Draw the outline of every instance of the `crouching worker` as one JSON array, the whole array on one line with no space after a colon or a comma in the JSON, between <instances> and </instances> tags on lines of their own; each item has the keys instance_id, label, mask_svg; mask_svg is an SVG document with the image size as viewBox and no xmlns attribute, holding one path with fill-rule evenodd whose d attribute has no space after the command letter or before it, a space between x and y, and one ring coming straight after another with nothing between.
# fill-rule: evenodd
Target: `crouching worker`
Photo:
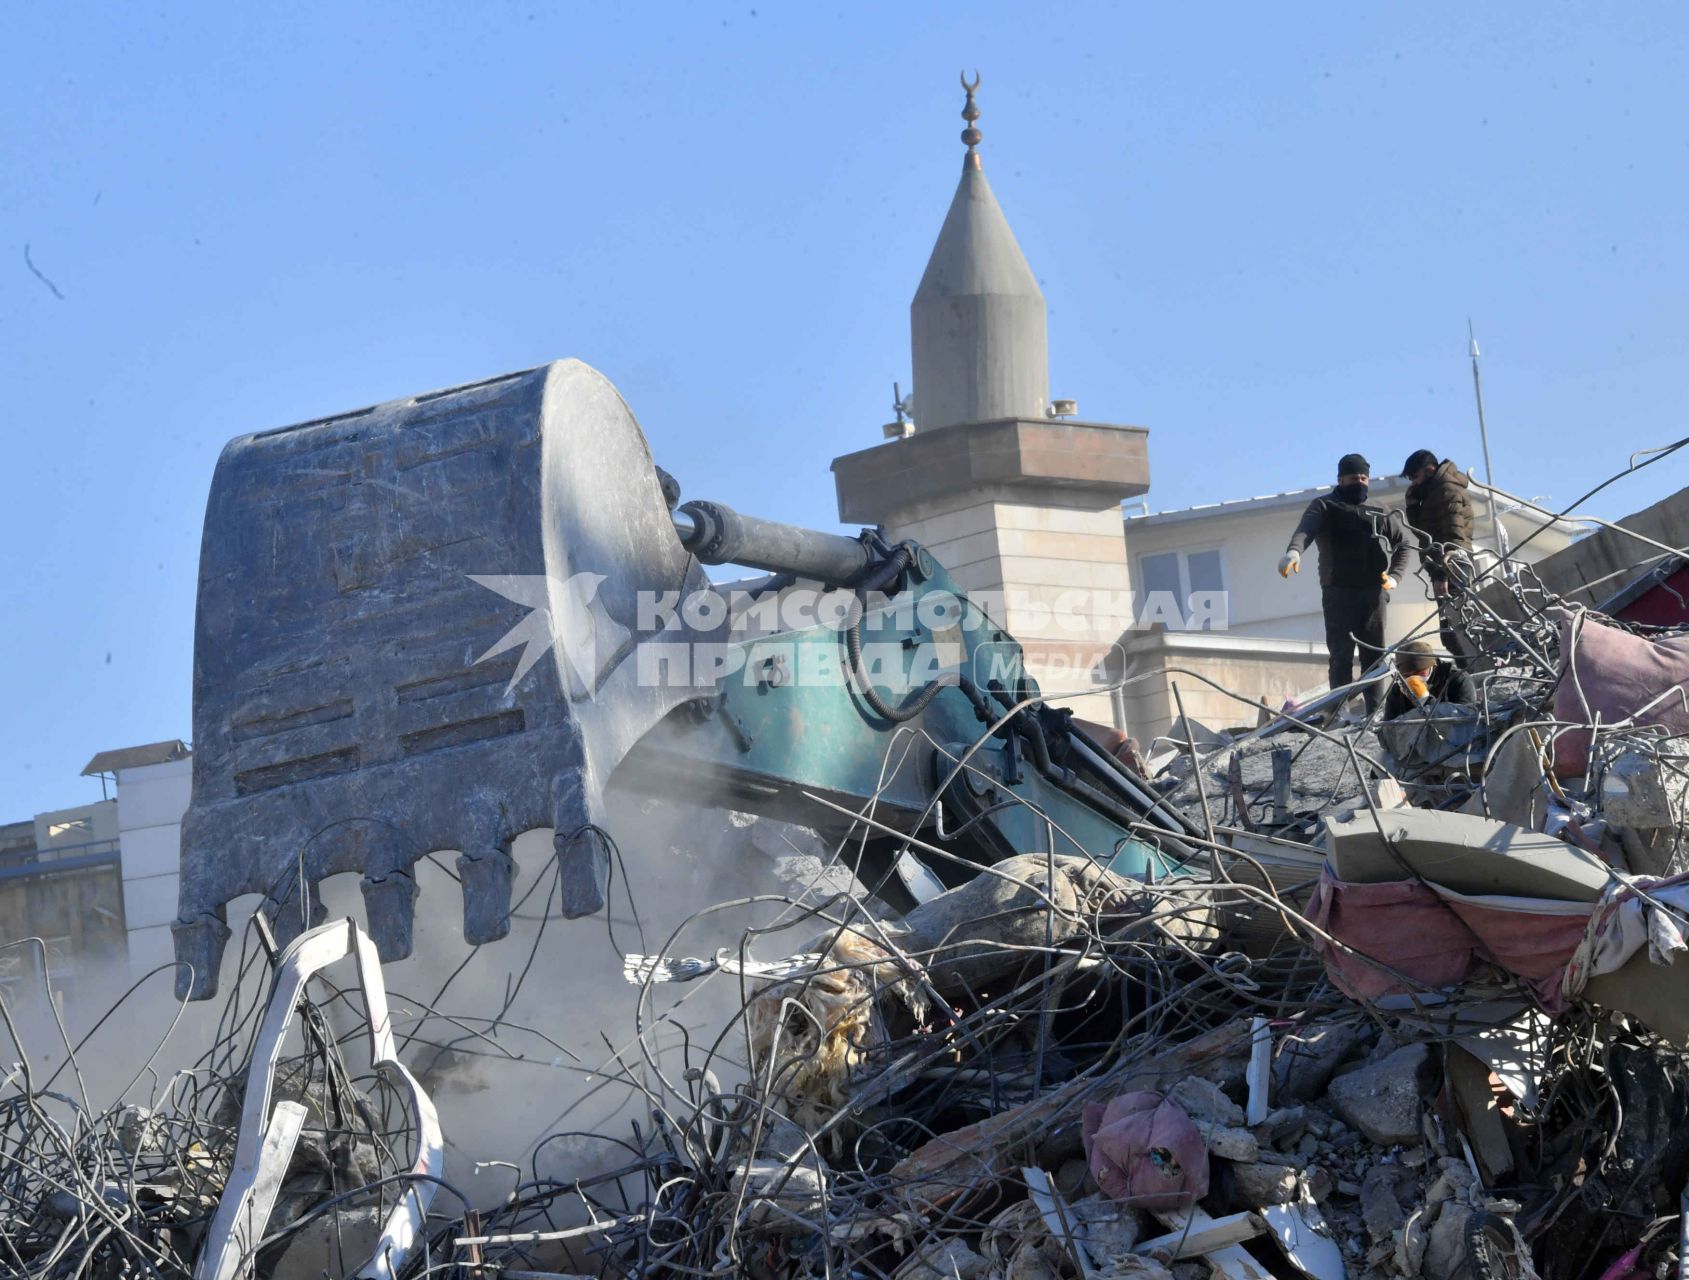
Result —
<instances>
[{"instance_id":1,"label":"crouching worker","mask_svg":"<svg viewBox=\"0 0 1689 1280\"><path fill-rule=\"evenodd\" d=\"M1402 679L1393 685L1384 705L1384 720L1395 719L1420 706L1429 707L1433 704L1471 706L1477 703L1476 689L1471 677L1452 662L1438 659L1427 641L1414 641L1401 647L1396 656L1397 670Z\"/></svg>"},{"instance_id":2,"label":"crouching worker","mask_svg":"<svg viewBox=\"0 0 1689 1280\"><path fill-rule=\"evenodd\" d=\"M1354 682L1357 643L1363 672L1384 650L1385 604L1408 563L1411 540L1400 514L1368 503L1370 466L1360 454L1346 454L1339 462L1337 487L1309 503L1278 566L1281 577L1300 571L1301 555L1311 541L1317 546L1330 687L1334 689ZM1375 682L1364 691L1367 713L1377 710L1382 692Z\"/></svg>"}]
</instances>

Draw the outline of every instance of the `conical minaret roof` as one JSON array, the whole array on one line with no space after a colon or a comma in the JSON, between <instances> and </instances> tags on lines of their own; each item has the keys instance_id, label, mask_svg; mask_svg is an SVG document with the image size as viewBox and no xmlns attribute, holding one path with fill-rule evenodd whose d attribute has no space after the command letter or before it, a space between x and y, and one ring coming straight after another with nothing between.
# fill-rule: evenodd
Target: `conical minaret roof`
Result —
<instances>
[{"instance_id":1,"label":"conical minaret roof","mask_svg":"<svg viewBox=\"0 0 1689 1280\"><path fill-rule=\"evenodd\" d=\"M915 421L922 430L1007 418L1044 418L1048 404L1047 323L1044 297L983 172L977 147L982 135L973 123L979 115L974 99L978 76L967 88L963 141L968 144L959 183L911 307Z\"/></svg>"},{"instance_id":2,"label":"conical minaret roof","mask_svg":"<svg viewBox=\"0 0 1689 1280\"><path fill-rule=\"evenodd\" d=\"M1096 529L1058 554L1097 568L1088 581L1111 591L1128 587L1118 504L1149 488L1146 429L1079 419L1073 405L1049 400L1046 310L1043 295L980 165L976 75L967 92L962 139L967 148L961 178L911 306L914 433L905 430L905 398L898 395L898 421L885 427L886 442L837 457L832 464L841 522L880 525L891 540L914 539L954 572L966 568L969 591L1043 590L1052 561L1009 548L1010 540L977 538L989 530L1041 528ZM1009 514L1006 507L1081 513L1044 526L1025 512Z\"/></svg>"}]
</instances>

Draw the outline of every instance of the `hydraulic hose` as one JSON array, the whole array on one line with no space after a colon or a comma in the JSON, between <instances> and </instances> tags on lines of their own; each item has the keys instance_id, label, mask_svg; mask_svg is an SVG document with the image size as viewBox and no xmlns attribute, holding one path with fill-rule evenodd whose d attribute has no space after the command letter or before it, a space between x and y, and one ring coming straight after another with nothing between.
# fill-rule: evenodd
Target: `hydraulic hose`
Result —
<instances>
[{"instance_id":1,"label":"hydraulic hose","mask_svg":"<svg viewBox=\"0 0 1689 1280\"><path fill-rule=\"evenodd\" d=\"M1075 732L1071 748L1120 795L1141 810L1145 818L1177 836L1203 834L1184 820L1177 810L1172 808L1164 798L1146 790L1116 761L1087 741L1082 733Z\"/></svg>"},{"instance_id":2,"label":"hydraulic hose","mask_svg":"<svg viewBox=\"0 0 1689 1280\"><path fill-rule=\"evenodd\" d=\"M1138 792L1126 779L1103 763L1102 753L1094 752L1078 733L1073 735L1073 748L1099 775L1105 783L1116 785L1114 795L1082 779L1072 770L1054 765L1043 726L1027 707L1010 722L1028 742L1035 769L1053 785L1107 815L1125 830L1151 825L1162 829L1156 838L1165 850L1183 858L1195 857L1195 851L1179 837L1186 833L1160 808L1160 802ZM1007 710L1014 709L1018 700L994 680L986 686L990 694ZM1133 805L1142 805L1142 810L1134 812Z\"/></svg>"}]
</instances>

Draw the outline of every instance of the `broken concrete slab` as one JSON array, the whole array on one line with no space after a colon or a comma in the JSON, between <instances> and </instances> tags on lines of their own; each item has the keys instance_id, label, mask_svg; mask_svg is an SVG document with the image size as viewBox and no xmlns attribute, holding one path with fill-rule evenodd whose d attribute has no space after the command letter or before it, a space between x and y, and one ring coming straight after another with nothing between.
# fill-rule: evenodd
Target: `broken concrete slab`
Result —
<instances>
[{"instance_id":1,"label":"broken concrete slab","mask_svg":"<svg viewBox=\"0 0 1689 1280\"><path fill-rule=\"evenodd\" d=\"M1246 1208L1259 1209L1272 1205L1288 1204L1297 1199L1300 1193L1300 1178L1295 1168L1283 1165L1255 1161L1235 1164L1231 1171L1235 1203Z\"/></svg>"},{"instance_id":2,"label":"broken concrete slab","mask_svg":"<svg viewBox=\"0 0 1689 1280\"><path fill-rule=\"evenodd\" d=\"M987 1272L989 1265L986 1259L974 1250L959 1236L940 1241L929 1241L919 1248L893 1273L894 1280L974 1280Z\"/></svg>"},{"instance_id":3,"label":"broken concrete slab","mask_svg":"<svg viewBox=\"0 0 1689 1280\"><path fill-rule=\"evenodd\" d=\"M1543 752L1539 741L1522 732L1506 736L1491 756L1480 787L1462 807L1464 811L1540 831L1547 818L1552 792L1545 776Z\"/></svg>"},{"instance_id":4,"label":"broken concrete slab","mask_svg":"<svg viewBox=\"0 0 1689 1280\"><path fill-rule=\"evenodd\" d=\"M1328 1100L1340 1116L1378 1146L1417 1144L1421 1139L1422 1095L1432 1068L1430 1049L1419 1043L1404 1046L1379 1063L1368 1065L1333 1080L1328 1093Z\"/></svg>"},{"instance_id":5,"label":"broken concrete slab","mask_svg":"<svg viewBox=\"0 0 1689 1280\"><path fill-rule=\"evenodd\" d=\"M812 1232L817 1218L824 1216L827 1178L818 1164L819 1156L812 1154L806 1159L755 1159L746 1162L732 1172L728 1183L735 1195L743 1195L747 1208L747 1222L769 1231Z\"/></svg>"},{"instance_id":6,"label":"broken concrete slab","mask_svg":"<svg viewBox=\"0 0 1689 1280\"><path fill-rule=\"evenodd\" d=\"M1624 750L1606 760L1599 749L1601 812L1607 820L1623 829L1622 841L1634 872L1665 876L1679 871L1685 831L1689 826L1689 756L1681 752Z\"/></svg>"},{"instance_id":7,"label":"broken concrete slab","mask_svg":"<svg viewBox=\"0 0 1689 1280\"><path fill-rule=\"evenodd\" d=\"M1156 905L1144 896L1142 884L1109 871L1091 859L1077 856L1031 854L1008 857L964 885L946 891L914 908L904 918L899 947L920 959L938 990L964 997L996 978L1022 968L1039 948L1070 939L1095 926L1112 931L1129 927L1148 916ZM1214 932L1203 903L1191 900L1182 913L1170 910L1155 917L1195 945Z\"/></svg>"},{"instance_id":8,"label":"broken concrete slab","mask_svg":"<svg viewBox=\"0 0 1689 1280\"><path fill-rule=\"evenodd\" d=\"M1409 1172L1400 1165L1377 1164L1368 1169L1359 1187L1358 1196L1362 1220L1375 1241L1387 1240L1402 1227L1414 1205L1410 1201L1416 1191Z\"/></svg>"},{"instance_id":9,"label":"broken concrete slab","mask_svg":"<svg viewBox=\"0 0 1689 1280\"><path fill-rule=\"evenodd\" d=\"M1144 1222L1138 1213L1100 1193L1071 1201L1065 1207L1074 1230L1093 1260L1100 1266L1105 1266L1129 1256L1143 1234Z\"/></svg>"},{"instance_id":10,"label":"broken concrete slab","mask_svg":"<svg viewBox=\"0 0 1689 1280\"><path fill-rule=\"evenodd\" d=\"M1262 1122L1250 1128L1257 1140L1263 1147L1281 1147L1294 1142L1307 1130L1307 1113L1302 1105L1278 1108L1270 1112Z\"/></svg>"},{"instance_id":11,"label":"broken concrete slab","mask_svg":"<svg viewBox=\"0 0 1689 1280\"><path fill-rule=\"evenodd\" d=\"M1237 1162L1251 1162L1257 1159L1259 1152L1259 1143L1253 1134L1246 1128L1198 1123L1209 1151L1212 1155Z\"/></svg>"},{"instance_id":12,"label":"broken concrete slab","mask_svg":"<svg viewBox=\"0 0 1689 1280\"><path fill-rule=\"evenodd\" d=\"M1458 1280L1468 1273L1467 1226L1475 1211L1468 1198L1475 1179L1463 1159L1445 1157L1439 1161L1437 1175L1428 1187L1402 1235L1402 1251L1417 1262L1417 1274L1428 1280Z\"/></svg>"},{"instance_id":13,"label":"broken concrete slab","mask_svg":"<svg viewBox=\"0 0 1689 1280\"><path fill-rule=\"evenodd\" d=\"M1488 1185L1494 1185L1514 1170L1514 1159L1507 1135L1507 1129L1491 1087L1491 1074L1487 1065L1458 1045L1450 1044L1445 1048L1445 1088L1461 1132L1465 1134Z\"/></svg>"},{"instance_id":14,"label":"broken concrete slab","mask_svg":"<svg viewBox=\"0 0 1689 1280\"><path fill-rule=\"evenodd\" d=\"M1379 884L1419 876L1459 893L1512 895L1578 902L1596 902L1612 880L1611 869L1593 855L1544 834L1476 815L1427 809L1397 809L1374 817L1369 811L1324 819L1324 833L1333 871L1339 880L1357 884Z\"/></svg>"},{"instance_id":15,"label":"broken concrete slab","mask_svg":"<svg viewBox=\"0 0 1689 1280\"><path fill-rule=\"evenodd\" d=\"M1246 1118L1244 1109L1231 1100L1219 1086L1202 1077L1190 1076L1179 1081L1167 1090L1167 1096L1179 1104L1195 1121L1235 1127L1243 1126Z\"/></svg>"}]
</instances>

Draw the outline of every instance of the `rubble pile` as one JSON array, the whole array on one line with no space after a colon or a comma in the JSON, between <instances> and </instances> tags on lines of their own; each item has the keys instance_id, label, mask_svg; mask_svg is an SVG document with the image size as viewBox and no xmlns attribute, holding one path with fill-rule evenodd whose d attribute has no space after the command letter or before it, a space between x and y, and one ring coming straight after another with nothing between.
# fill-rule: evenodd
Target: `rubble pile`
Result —
<instances>
[{"instance_id":1,"label":"rubble pile","mask_svg":"<svg viewBox=\"0 0 1689 1280\"><path fill-rule=\"evenodd\" d=\"M407 1121L399 1095L381 1082L357 1083L320 1004L301 1002L298 1013L307 1052L289 1057L264 1076L264 1097L276 1104L272 1132L288 1134L261 1193L272 1221L289 1229L267 1235L262 1214L240 1237L241 1249L221 1267L196 1259L209 1252L243 1161L248 1088L257 1077L240 1068L240 1055L262 1006L243 1008L234 1000L224 1012L225 1032L195 1065L161 1080L150 1058L136 1053L134 1077L120 1098L151 1081L150 1104L125 1103L96 1111L83 1078L80 1055L90 1048L60 1036L57 1070L43 1074L34 1067L2 998L0 1010L20 1057L9 1071L0 1129L0 1274L15 1276L158 1276L275 1274L291 1240L311 1232L345 1247L348 1274L374 1247L381 1223L397 1202L416 1198L403 1185L417 1170L405 1156Z\"/></svg>"},{"instance_id":2,"label":"rubble pile","mask_svg":"<svg viewBox=\"0 0 1689 1280\"><path fill-rule=\"evenodd\" d=\"M21 1276L608 1276L891 1277L895 1280L1194 1280L1207 1276L1379 1280L1623 1280L1680 1275L1689 1155L1689 921L1689 638L1544 600L1528 581L1457 600L1482 698L1475 708L1416 707L1390 723L1348 708L1344 689L1239 736L1174 739L1146 788L1210 835L1176 875L1129 878L1095 858L1025 850L899 915L817 860L808 890L777 896L774 922L720 937L715 955L626 954L637 1031L604 1079L643 1096L642 1120L613 1140L626 1158L588 1179L553 1177L534 1153L500 1203L479 1206L449 1163L426 1088L401 1064L372 947L351 922L331 922L268 954L259 917L248 960L275 970L267 1005L231 998L217 1044L199 1065L158 1082L148 1102L99 1112L76 1090L74 1051L45 1079L20 1056L0 1106L0 1271ZM689 1041L683 1075L660 1065L651 995L665 983L735 987L738 1015L710 1042ZM366 1067L348 1067L346 1017L369 1042ZM339 986L318 970L357 958L357 986ZM910 835L903 853L936 863L953 855ZM1167 829L1145 821L1135 833L1153 844Z\"/></svg>"}]
</instances>

